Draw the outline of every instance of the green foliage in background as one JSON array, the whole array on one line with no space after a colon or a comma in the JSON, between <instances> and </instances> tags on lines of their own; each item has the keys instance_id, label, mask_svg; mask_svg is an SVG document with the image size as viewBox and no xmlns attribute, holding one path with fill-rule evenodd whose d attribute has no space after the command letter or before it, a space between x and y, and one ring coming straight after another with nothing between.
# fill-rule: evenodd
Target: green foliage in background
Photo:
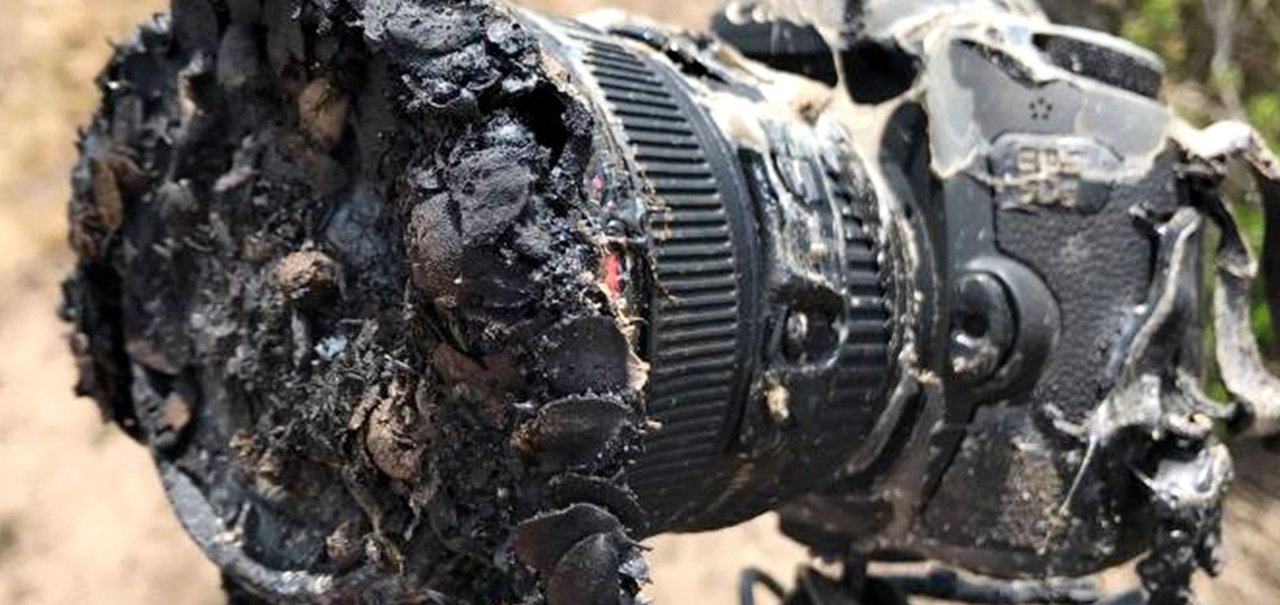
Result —
<instances>
[{"instance_id":1,"label":"green foliage in background","mask_svg":"<svg viewBox=\"0 0 1280 605\"><path fill-rule=\"evenodd\" d=\"M1187 41L1182 34L1183 26L1182 11L1183 5L1191 4L1185 0L1142 0L1133 4L1139 5L1125 12L1126 16L1122 21L1120 33L1127 38L1158 53L1172 65L1179 66L1185 64L1187 52Z\"/></svg>"},{"instance_id":2,"label":"green foliage in background","mask_svg":"<svg viewBox=\"0 0 1280 605\"><path fill-rule=\"evenodd\" d=\"M1170 78L1180 86L1193 88L1201 99L1199 106L1184 107L1194 119L1228 117L1238 112L1258 126L1274 144L1280 141L1280 3L1275 0L1126 0L1119 2L1107 2L1123 8L1118 30L1124 36L1161 54L1168 64ZM1215 14L1224 14L1225 24L1221 29L1229 34L1229 64L1223 69L1214 69L1213 52L1224 43L1215 33ZM1234 107L1229 90L1239 97L1239 107Z\"/></svg>"}]
</instances>

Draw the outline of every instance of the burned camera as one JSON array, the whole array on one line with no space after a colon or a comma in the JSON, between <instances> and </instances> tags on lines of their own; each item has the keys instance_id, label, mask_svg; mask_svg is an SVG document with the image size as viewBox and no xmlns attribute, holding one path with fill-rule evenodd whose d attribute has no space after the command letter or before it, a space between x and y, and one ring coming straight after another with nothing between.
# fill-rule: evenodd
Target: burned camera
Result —
<instances>
[{"instance_id":1,"label":"burned camera","mask_svg":"<svg viewBox=\"0 0 1280 605\"><path fill-rule=\"evenodd\" d=\"M927 558L1003 579L1083 577L1149 552L1141 570L1151 602L1184 602L1196 567L1213 568L1230 462L1221 433L1274 433L1277 384L1262 364L1247 324L1247 295L1255 267L1217 187L1233 163L1252 169L1269 204L1280 169L1250 128L1229 123L1200 132L1177 119L1160 99L1163 66L1155 55L1104 34L1050 24L1033 4L1017 2L730 2L707 32L687 32L612 11L570 20L479 1L178 1L122 47L100 80L105 105L83 138L71 209L73 246L81 260L66 289L83 392L152 451L178 516L242 597L278 602L632 602L646 579L639 538L720 528L777 510L786 533L825 556L855 562ZM1219 405L1203 394L1206 228L1221 231L1214 305L1217 363L1232 402ZM852 601L876 603L864 582L841 585Z\"/></svg>"}]
</instances>

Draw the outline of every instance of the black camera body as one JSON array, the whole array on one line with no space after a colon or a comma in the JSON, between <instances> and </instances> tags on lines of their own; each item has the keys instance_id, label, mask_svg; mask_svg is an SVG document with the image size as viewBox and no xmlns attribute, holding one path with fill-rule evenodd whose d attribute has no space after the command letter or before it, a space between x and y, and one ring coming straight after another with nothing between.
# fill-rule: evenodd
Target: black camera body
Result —
<instances>
[{"instance_id":1,"label":"black camera body","mask_svg":"<svg viewBox=\"0 0 1280 605\"><path fill-rule=\"evenodd\" d=\"M784 509L785 526L794 535L815 543L834 524L872 549L911 550L996 575L1083 575L1129 559L1142 551L1152 530L1148 491L1133 468L1152 470L1154 459L1141 438L1121 442L1090 466L1085 461L1091 441L1069 427L1089 427L1109 394L1121 387L1123 368L1162 267L1154 224L1189 202L1176 170L1180 158L1167 137L1172 117L1159 99L1161 66L1148 52L1092 32L1018 20L1001 24L970 24L932 44L918 60L928 64L924 93L898 105L886 123L876 159L892 190L918 217L919 248L929 261L923 271L937 319L921 357L938 390L923 389L914 412L915 432L898 434L907 469L880 477L864 472ZM1149 363L1199 374L1198 278L1184 283L1181 329L1167 332L1161 347L1145 351ZM907 53L888 40L852 44L844 65L874 66L876 57ZM884 538L896 527L905 534L902 544Z\"/></svg>"}]
</instances>

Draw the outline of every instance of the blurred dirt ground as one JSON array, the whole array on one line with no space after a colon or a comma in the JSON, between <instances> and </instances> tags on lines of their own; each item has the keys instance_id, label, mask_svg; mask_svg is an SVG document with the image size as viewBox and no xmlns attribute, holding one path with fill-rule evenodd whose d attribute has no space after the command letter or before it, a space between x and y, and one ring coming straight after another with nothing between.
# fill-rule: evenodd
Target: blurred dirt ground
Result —
<instances>
[{"instance_id":1,"label":"blurred dirt ground","mask_svg":"<svg viewBox=\"0 0 1280 605\"><path fill-rule=\"evenodd\" d=\"M67 172L74 157L74 134L98 102L92 79L110 51L109 40L122 38L134 24L167 4L156 0L0 0L0 581L0 605L67 604L213 605L222 602L216 571L190 543L170 513L145 450L101 422L92 403L71 396L74 368L65 346L66 330L55 317L59 279L71 262L64 243L64 203L68 196ZM742 527L706 535L654 540L651 558L655 585L648 593L658 604L735 604L736 576L744 566L758 566L788 581L794 567L805 560L804 550L778 536L768 516ZM1203 589L1208 603L1269 605L1280 601L1280 476L1275 459L1252 454L1241 464L1245 477L1229 509L1231 563L1227 576ZM715 0L615 0L530 0L528 4L570 13L605 5L641 10L665 20L698 25ZM1115 586L1129 581L1122 573L1107 581Z\"/></svg>"}]
</instances>

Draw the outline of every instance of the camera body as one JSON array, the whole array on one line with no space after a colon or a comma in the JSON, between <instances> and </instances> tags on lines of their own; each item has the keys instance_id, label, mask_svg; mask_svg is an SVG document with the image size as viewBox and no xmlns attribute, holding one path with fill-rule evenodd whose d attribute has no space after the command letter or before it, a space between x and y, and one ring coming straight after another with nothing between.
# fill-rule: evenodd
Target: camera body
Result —
<instances>
[{"instance_id":1,"label":"camera body","mask_svg":"<svg viewBox=\"0 0 1280 605\"><path fill-rule=\"evenodd\" d=\"M938 322L922 347L922 367L938 384L922 388L911 433L898 433L898 468L879 476L865 470L784 508L784 527L800 539L819 544L834 524L868 551L912 551L995 575L1084 575L1129 559L1144 550L1152 530L1149 491L1139 477L1154 474L1153 442L1140 433L1106 441L1108 453L1095 457L1099 411L1126 380L1124 367L1136 360L1175 375L1200 373L1199 277L1183 282L1175 319L1163 328L1159 345L1135 351L1133 340L1152 311L1162 266L1155 226L1189 201L1177 167L1182 158L1168 136L1175 119L1160 101L1161 65L1150 53L1094 32L1050 25L1030 15L983 15L982 3L972 3L973 13L943 18L952 21L917 41L880 32L851 44L844 59L846 86L857 87L858 70L884 63L879 57L907 55L924 74L889 103L872 157L892 193L919 217L915 227Z\"/></svg>"}]
</instances>

